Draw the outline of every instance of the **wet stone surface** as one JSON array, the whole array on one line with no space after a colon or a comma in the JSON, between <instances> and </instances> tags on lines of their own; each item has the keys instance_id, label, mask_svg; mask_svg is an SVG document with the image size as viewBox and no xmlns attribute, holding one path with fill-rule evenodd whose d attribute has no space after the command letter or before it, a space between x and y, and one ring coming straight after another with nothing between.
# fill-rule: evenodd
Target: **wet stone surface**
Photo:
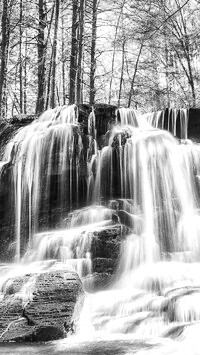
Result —
<instances>
[{"instance_id":1,"label":"wet stone surface","mask_svg":"<svg viewBox=\"0 0 200 355\"><path fill-rule=\"evenodd\" d=\"M73 328L79 316L79 311L83 303L84 295L81 281L76 273L68 268L64 264L58 263L53 263L48 270L41 270L41 272L33 272L19 276L11 277L4 282L2 286L2 295L0 303L0 312L1 316L0 325L0 342L19 341L46 341L66 337L68 332L73 332ZM79 310L75 311L76 302L78 306Z\"/></svg>"}]
</instances>

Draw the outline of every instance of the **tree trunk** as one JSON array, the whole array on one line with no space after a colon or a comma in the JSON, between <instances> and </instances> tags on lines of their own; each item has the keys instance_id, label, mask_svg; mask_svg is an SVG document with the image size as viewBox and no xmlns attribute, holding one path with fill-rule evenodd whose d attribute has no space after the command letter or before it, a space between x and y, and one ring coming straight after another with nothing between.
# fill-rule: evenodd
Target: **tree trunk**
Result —
<instances>
[{"instance_id":1,"label":"tree trunk","mask_svg":"<svg viewBox=\"0 0 200 355\"><path fill-rule=\"evenodd\" d=\"M24 114L27 114L27 57L28 45L27 30L26 31L25 45L24 62L24 81L23 96L24 112Z\"/></svg>"},{"instance_id":2,"label":"tree trunk","mask_svg":"<svg viewBox=\"0 0 200 355\"><path fill-rule=\"evenodd\" d=\"M112 86L114 70L115 59L116 51L116 42L119 26L121 18L123 14L124 5L126 0L123 0L120 8L120 12L118 17L116 26L115 30L114 45L112 60L111 69L111 76L109 88L108 103L109 104L111 103L112 91Z\"/></svg>"},{"instance_id":3,"label":"tree trunk","mask_svg":"<svg viewBox=\"0 0 200 355\"><path fill-rule=\"evenodd\" d=\"M46 25L46 15L44 9L44 0L39 0L39 19L38 38L38 42L37 46L38 52L38 91L37 95L36 112L37 113L44 111L44 106L45 86L45 56L46 52L45 35L44 33Z\"/></svg>"},{"instance_id":4,"label":"tree trunk","mask_svg":"<svg viewBox=\"0 0 200 355\"><path fill-rule=\"evenodd\" d=\"M169 55L170 55L168 45L168 35L166 19L167 19L166 4L166 0L161 0L161 4L163 13L162 19L163 23L163 28L164 46L164 51L165 57L164 55L165 71L166 82L167 98L167 107L170 107L171 102L170 99L171 88L170 81L170 69L169 71L170 66Z\"/></svg>"},{"instance_id":5,"label":"tree trunk","mask_svg":"<svg viewBox=\"0 0 200 355\"><path fill-rule=\"evenodd\" d=\"M23 33L22 29L23 15L23 0L20 0L20 11L19 22L20 20L19 27L19 36L20 34L19 43L19 75L20 93L20 113L23 113L23 64L22 47L22 39Z\"/></svg>"},{"instance_id":6,"label":"tree trunk","mask_svg":"<svg viewBox=\"0 0 200 355\"><path fill-rule=\"evenodd\" d=\"M97 0L93 0L93 7L92 12L93 10L92 23L92 34L91 53L91 57L90 76L90 105L93 105L95 101L95 79L96 61L96 41L97 23Z\"/></svg>"},{"instance_id":7,"label":"tree trunk","mask_svg":"<svg viewBox=\"0 0 200 355\"><path fill-rule=\"evenodd\" d=\"M83 45L84 25L84 14L85 0L81 0L80 2L79 11L79 19L78 38L78 57L77 62L78 60L77 67L77 81L76 79L77 84L75 90L76 93L75 98L75 102L78 103L82 103L82 79L82 65L83 49Z\"/></svg>"},{"instance_id":8,"label":"tree trunk","mask_svg":"<svg viewBox=\"0 0 200 355\"><path fill-rule=\"evenodd\" d=\"M77 63L77 50L78 52L77 43L77 33L78 23L77 19L78 9L78 0L73 0L73 4L72 23L72 33L71 46L70 65L70 71L69 76L70 80L69 89L69 104L73 104L75 101L75 89L76 83Z\"/></svg>"},{"instance_id":9,"label":"tree trunk","mask_svg":"<svg viewBox=\"0 0 200 355\"><path fill-rule=\"evenodd\" d=\"M60 4L59 0L55 0L55 20L54 31L54 35L52 51L52 68L51 87L51 94L50 107L53 108L55 107L56 103L56 99L55 95L56 91L56 64L57 46L57 42L58 26L59 14Z\"/></svg>"},{"instance_id":10,"label":"tree trunk","mask_svg":"<svg viewBox=\"0 0 200 355\"><path fill-rule=\"evenodd\" d=\"M134 85L137 72L138 68L138 66L140 58L144 44L144 39L141 43L139 51L136 62L134 72L131 83L131 87L130 89L128 103L128 107L130 107L132 98Z\"/></svg>"},{"instance_id":11,"label":"tree trunk","mask_svg":"<svg viewBox=\"0 0 200 355\"><path fill-rule=\"evenodd\" d=\"M180 4L179 0L176 0L176 3L178 8L180 12L184 33L185 54L187 62L188 70L188 81L191 88L192 96L192 101L193 107L196 107L196 95L195 88L194 79L191 61L191 56L189 42L189 38L185 20L183 14L183 10Z\"/></svg>"},{"instance_id":12,"label":"tree trunk","mask_svg":"<svg viewBox=\"0 0 200 355\"><path fill-rule=\"evenodd\" d=\"M62 0L61 4L62 8L62 15L61 19L62 25L61 30L62 50L62 98L63 104L64 106L66 102L66 98L65 81L65 49L64 29L65 28L64 19L64 0Z\"/></svg>"},{"instance_id":13,"label":"tree trunk","mask_svg":"<svg viewBox=\"0 0 200 355\"><path fill-rule=\"evenodd\" d=\"M45 105L45 109L47 110L49 106L50 90L51 81L52 65L52 61L53 53L52 51L51 56L49 67L47 82ZM52 9L50 23L48 30L48 34L47 37L45 44L45 61L46 59L46 53L48 41L50 37L51 29L51 28L53 21L55 7L55 3L54 2ZM45 66L46 68L46 65Z\"/></svg>"},{"instance_id":14,"label":"tree trunk","mask_svg":"<svg viewBox=\"0 0 200 355\"><path fill-rule=\"evenodd\" d=\"M125 54L125 41L126 43L125 37L123 37L122 48L122 62L121 69L120 84L119 89L118 102L118 106L120 106L121 98L122 86L123 82L124 70Z\"/></svg>"},{"instance_id":15,"label":"tree trunk","mask_svg":"<svg viewBox=\"0 0 200 355\"><path fill-rule=\"evenodd\" d=\"M10 21L8 4L8 0L4 0L3 3L2 21L1 25L2 31L1 29L2 34L1 51L1 58L0 79L0 119L2 120L6 118L6 106L7 98L6 92L7 82L7 71L8 51L9 47L10 31Z\"/></svg>"}]
</instances>

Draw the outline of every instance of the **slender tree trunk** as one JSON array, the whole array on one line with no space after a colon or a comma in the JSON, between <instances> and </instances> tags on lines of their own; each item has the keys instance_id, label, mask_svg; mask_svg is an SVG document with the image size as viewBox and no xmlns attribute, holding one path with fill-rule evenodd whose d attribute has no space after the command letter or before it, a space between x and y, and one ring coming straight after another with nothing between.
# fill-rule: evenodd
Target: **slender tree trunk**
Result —
<instances>
[{"instance_id":1,"label":"slender tree trunk","mask_svg":"<svg viewBox=\"0 0 200 355\"><path fill-rule=\"evenodd\" d=\"M81 91L82 83L82 64L83 50L83 46L84 26L84 16L85 0L81 0L80 2L79 9L79 21L78 36L78 49L77 68L77 81L76 79L77 84L75 88L76 95L75 96L75 102L77 103L81 103L82 101L82 89Z\"/></svg>"},{"instance_id":2,"label":"slender tree trunk","mask_svg":"<svg viewBox=\"0 0 200 355\"><path fill-rule=\"evenodd\" d=\"M19 36L20 34L19 43L19 74L20 92L20 113L23 113L23 64L22 47L22 39L23 33L22 29L23 15L23 0L20 0L20 14L19 19L20 23L19 24Z\"/></svg>"},{"instance_id":3,"label":"slender tree trunk","mask_svg":"<svg viewBox=\"0 0 200 355\"><path fill-rule=\"evenodd\" d=\"M27 57L28 45L27 30L26 31L25 45L24 60L24 83L23 96L24 110L24 114L28 113L27 112Z\"/></svg>"},{"instance_id":4,"label":"slender tree trunk","mask_svg":"<svg viewBox=\"0 0 200 355\"><path fill-rule=\"evenodd\" d=\"M14 97L12 102L12 106L11 115L13 116L15 112L14 111L15 109L18 115L20 113L18 108L19 104L17 96L15 91L13 92L12 90L12 96ZM18 103L18 107L17 105ZM17 79L17 76L16 77Z\"/></svg>"},{"instance_id":5,"label":"slender tree trunk","mask_svg":"<svg viewBox=\"0 0 200 355\"><path fill-rule=\"evenodd\" d=\"M92 34L91 53L91 57L90 76L90 105L93 105L95 101L95 79L96 61L96 44L97 26L97 0L93 0L93 4L92 15L93 13L92 20Z\"/></svg>"},{"instance_id":6,"label":"slender tree trunk","mask_svg":"<svg viewBox=\"0 0 200 355\"><path fill-rule=\"evenodd\" d=\"M170 96L170 88L169 71L169 63L168 56L169 58L169 53L166 40L165 41L165 71L166 81L167 97L167 107L170 107L171 103Z\"/></svg>"},{"instance_id":7,"label":"slender tree trunk","mask_svg":"<svg viewBox=\"0 0 200 355\"><path fill-rule=\"evenodd\" d=\"M49 106L50 92L51 79L52 67L52 62L53 52L52 50L51 57L49 67L47 82L46 89L45 109L47 110ZM54 2L52 9L50 23L48 30L48 33L47 38L45 44L45 61L46 59L46 53L48 41L50 37L51 29L51 28L53 21L55 7L55 3ZM47 65L43 66L46 67L46 66Z\"/></svg>"},{"instance_id":8,"label":"slender tree trunk","mask_svg":"<svg viewBox=\"0 0 200 355\"><path fill-rule=\"evenodd\" d=\"M55 0L55 16L54 35L52 52L52 65L51 90L51 94L50 107L53 108L55 107L56 103L56 94L55 96L56 90L56 64L57 46L57 42L58 26L59 14L60 4L59 0Z\"/></svg>"},{"instance_id":9,"label":"slender tree trunk","mask_svg":"<svg viewBox=\"0 0 200 355\"><path fill-rule=\"evenodd\" d=\"M61 31L62 51L62 98L63 104L64 106L66 102L66 98L65 81L65 47L64 30L64 7L63 9L64 0L62 0L61 4L62 8L62 13L61 22L62 24Z\"/></svg>"},{"instance_id":10,"label":"slender tree trunk","mask_svg":"<svg viewBox=\"0 0 200 355\"><path fill-rule=\"evenodd\" d=\"M49 67L48 77L47 81L47 85L46 98L45 109L47 110L49 106L50 96L51 79L52 67L52 63L53 53L52 51L51 56Z\"/></svg>"},{"instance_id":11,"label":"slender tree trunk","mask_svg":"<svg viewBox=\"0 0 200 355\"><path fill-rule=\"evenodd\" d=\"M121 71L120 82L119 89L118 102L118 106L120 106L121 97L122 89L123 80L124 72L125 56L125 46L126 40L125 42L125 37L123 37L122 48L122 60Z\"/></svg>"},{"instance_id":12,"label":"slender tree trunk","mask_svg":"<svg viewBox=\"0 0 200 355\"><path fill-rule=\"evenodd\" d=\"M73 4L72 23L72 35L71 46L70 65L70 70L69 77L70 81L69 86L69 104L73 104L75 101L75 89L76 83L77 63L77 35L78 23L77 19L78 9L78 0L73 0Z\"/></svg>"},{"instance_id":13,"label":"slender tree trunk","mask_svg":"<svg viewBox=\"0 0 200 355\"><path fill-rule=\"evenodd\" d=\"M9 47L10 31L10 21L8 4L8 0L4 0L3 3L3 8L1 26L2 37L1 48L1 57L0 78L0 118L1 120L6 118L6 108L7 96L6 92L7 82L7 71L8 51Z\"/></svg>"},{"instance_id":14,"label":"slender tree trunk","mask_svg":"<svg viewBox=\"0 0 200 355\"><path fill-rule=\"evenodd\" d=\"M170 74L169 70L170 64L169 57L168 38L167 25L166 21L167 17L166 10L166 0L161 0L161 3L163 11L163 18L162 20L164 25L163 26L164 47L164 49L165 57L164 55L165 61L165 74L166 80L167 98L167 107L170 107Z\"/></svg>"},{"instance_id":15,"label":"slender tree trunk","mask_svg":"<svg viewBox=\"0 0 200 355\"><path fill-rule=\"evenodd\" d=\"M56 92L58 105L62 104L60 102L59 89L57 85L56 86Z\"/></svg>"},{"instance_id":16,"label":"slender tree trunk","mask_svg":"<svg viewBox=\"0 0 200 355\"><path fill-rule=\"evenodd\" d=\"M39 18L38 39L38 43L37 47L38 51L38 89L37 98L36 109L36 113L41 113L44 109L45 86L45 58L46 50L45 35L44 30L45 32L46 22L46 15L44 9L44 0L39 0Z\"/></svg>"},{"instance_id":17,"label":"slender tree trunk","mask_svg":"<svg viewBox=\"0 0 200 355\"><path fill-rule=\"evenodd\" d=\"M187 69L186 67L183 60L182 61L182 56L178 55L179 60L182 67L186 74L191 91L192 97L192 103L193 107L196 107L196 95L195 84L192 66L191 59L191 53L190 49L188 31L187 32L186 21L183 15L183 5L182 7L179 1L180 0L175 0L175 2L180 13L180 17L182 26L176 21L171 22L173 23L174 34L178 41L180 46L182 47L183 53L185 57L187 65ZM176 53L178 52L176 48Z\"/></svg>"},{"instance_id":18,"label":"slender tree trunk","mask_svg":"<svg viewBox=\"0 0 200 355\"><path fill-rule=\"evenodd\" d=\"M113 54L112 58L111 69L111 76L109 88L108 103L109 104L111 103L112 91L113 76L114 72L115 57L116 53L116 42L119 26L121 17L123 13L124 5L126 0L123 0L122 4L121 5L120 12L118 17L115 31L114 44Z\"/></svg>"},{"instance_id":19,"label":"slender tree trunk","mask_svg":"<svg viewBox=\"0 0 200 355\"><path fill-rule=\"evenodd\" d=\"M192 98L193 103L193 107L196 107L196 96L194 80L193 72L192 67L191 60L191 56L189 42L189 38L185 20L183 14L183 10L180 4L179 0L176 0L176 2L180 11L181 18L184 31L185 47L186 56L188 68L189 76L189 85L191 86Z\"/></svg>"},{"instance_id":20,"label":"slender tree trunk","mask_svg":"<svg viewBox=\"0 0 200 355\"><path fill-rule=\"evenodd\" d=\"M132 106L131 105L131 103L133 92L135 80L137 73L139 62L142 51L144 44L144 39L141 43L137 58L134 71L131 83L131 86L129 94L128 103L128 107Z\"/></svg>"}]
</instances>

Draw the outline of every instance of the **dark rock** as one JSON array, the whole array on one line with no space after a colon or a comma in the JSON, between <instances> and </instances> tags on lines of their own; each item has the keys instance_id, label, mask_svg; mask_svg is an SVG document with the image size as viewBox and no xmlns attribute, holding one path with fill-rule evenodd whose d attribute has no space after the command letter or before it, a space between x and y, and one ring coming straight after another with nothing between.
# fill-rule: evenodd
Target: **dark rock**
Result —
<instances>
[{"instance_id":1,"label":"dark rock","mask_svg":"<svg viewBox=\"0 0 200 355\"><path fill-rule=\"evenodd\" d=\"M127 227L119 224L115 224L117 225L110 226L103 230L94 232L94 237L91 245L91 249L92 259L98 258L102 258L111 259L117 263L119 257L121 241L128 232L129 230Z\"/></svg>"},{"instance_id":2,"label":"dark rock","mask_svg":"<svg viewBox=\"0 0 200 355\"><path fill-rule=\"evenodd\" d=\"M92 262L92 266L93 272L100 273L108 273L112 274L113 273L116 266L116 260L115 260L111 258L94 258Z\"/></svg>"},{"instance_id":3,"label":"dark rock","mask_svg":"<svg viewBox=\"0 0 200 355\"><path fill-rule=\"evenodd\" d=\"M101 104L97 104L95 105L94 106L94 110L96 119L96 123L97 137L99 137L106 134L107 131L115 124L116 120L116 111L117 107L112 105Z\"/></svg>"},{"instance_id":4,"label":"dark rock","mask_svg":"<svg viewBox=\"0 0 200 355\"><path fill-rule=\"evenodd\" d=\"M121 244L122 241L129 232L129 228L123 225L117 224L106 227L100 231L95 231L91 246L92 271L93 271L92 275L87 275L89 276L83 278L84 287L86 291L91 292L107 288L110 284L115 274L116 268L118 264L120 256Z\"/></svg>"},{"instance_id":5,"label":"dark rock","mask_svg":"<svg viewBox=\"0 0 200 355\"><path fill-rule=\"evenodd\" d=\"M65 337L69 331L73 331L74 323L77 322L83 301L83 291L82 284L77 274L72 270L68 268L63 264L59 263L53 263L49 270L44 270L39 273L26 274L22 276L11 278L6 281L3 286L3 298L0 302L0 342L17 341L46 341ZM78 301L78 307L76 304Z\"/></svg>"},{"instance_id":6,"label":"dark rock","mask_svg":"<svg viewBox=\"0 0 200 355\"><path fill-rule=\"evenodd\" d=\"M200 109L198 108L191 108L190 110L189 108L189 113L188 130L188 138L196 142L200 143Z\"/></svg>"},{"instance_id":7,"label":"dark rock","mask_svg":"<svg viewBox=\"0 0 200 355\"><path fill-rule=\"evenodd\" d=\"M188 131L188 139L190 139L194 141L199 143L200 141L200 109L198 108L190 108L189 110ZM170 131L173 135L173 129L172 110L168 108L167 107L164 111L164 124L163 128ZM177 110L176 129L176 136L181 139L181 127L180 110ZM158 125L158 128L162 128L162 121L161 119Z\"/></svg>"},{"instance_id":8,"label":"dark rock","mask_svg":"<svg viewBox=\"0 0 200 355\"><path fill-rule=\"evenodd\" d=\"M19 114L14 116L13 116L9 122L12 124L21 123L19 124L26 125L32 122L40 116L36 114L29 115L25 114Z\"/></svg>"}]
</instances>

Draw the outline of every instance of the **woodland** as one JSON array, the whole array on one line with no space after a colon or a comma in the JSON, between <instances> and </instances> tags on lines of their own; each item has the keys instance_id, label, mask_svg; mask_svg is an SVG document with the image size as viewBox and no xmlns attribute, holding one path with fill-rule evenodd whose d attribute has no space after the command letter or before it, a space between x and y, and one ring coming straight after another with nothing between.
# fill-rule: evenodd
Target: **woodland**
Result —
<instances>
[{"instance_id":1,"label":"woodland","mask_svg":"<svg viewBox=\"0 0 200 355\"><path fill-rule=\"evenodd\" d=\"M178 108L200 107L200 0L0 0L0 16L1 20L0 33L0 119L4 120L18 114L38 114L49 108L59 105L86 103L92 105L101 103L134 108L144 112L159 110L167 107Z\"/></svg>"}]
</instances>

